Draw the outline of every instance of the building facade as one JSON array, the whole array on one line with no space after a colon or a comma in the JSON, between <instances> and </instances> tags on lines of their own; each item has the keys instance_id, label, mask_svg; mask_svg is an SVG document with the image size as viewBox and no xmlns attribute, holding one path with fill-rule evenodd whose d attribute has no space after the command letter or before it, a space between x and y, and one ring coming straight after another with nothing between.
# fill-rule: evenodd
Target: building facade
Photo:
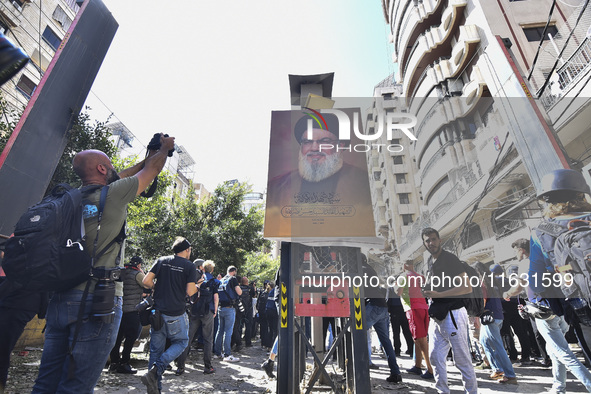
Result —
<instances>
[{"instance_id":1,"label":"building facade","mask_svg":"<svg viewBox=\"0 0 591 394\"><path fill-rule=\"evenodd\" d=\"M40 2L28 0L0 0L0 31L16 46L21 47L31 60L22 71L0 88L3 96L10 108L18 112L26 106L73 21L80 8L76 0L47 0Z\"/></svg>"},{"instance_id":2,"label":"building facade","mask_svg":"<svg viewBox=\"0 0 591 394\"><path fill-rule=\"evenodd\" d=\"M587 32L589 22L577 24L577 20L588 20L588 12L578 0L573 8L549 1L520 0L445 0L403 1L383 0L385 20L389 24L398 72L376 87L375 95L388 111L406 112L416 118L415 141L402 141L402 168L393 164L392 152L373 153L368 159L374 174L381 173L373 185L374 213L379 230L386 239L383 253L394 263L393 272L401 271L400 263L411 258L420 269L426 258L420 235L422 228L431 227L439 230L446 247L468 262L510 262L512 255L511 243L517 238L527 237L541 216L534 192L541 176L558 165L561 156L566 156L574 168L584 168L591 160L591 138L588 110L589 54ZM412 182L400 185L404 177ZM368 134L373 123L368 122ZM558 141L550 147L553 138Z\"/></svg>"}]
</instances>

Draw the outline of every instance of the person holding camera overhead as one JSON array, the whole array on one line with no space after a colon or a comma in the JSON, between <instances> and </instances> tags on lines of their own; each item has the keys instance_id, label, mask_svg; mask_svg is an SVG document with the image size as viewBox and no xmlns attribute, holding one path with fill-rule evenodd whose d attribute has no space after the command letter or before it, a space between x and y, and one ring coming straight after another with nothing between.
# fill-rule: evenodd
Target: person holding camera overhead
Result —
<instances>
[{"instance_id":1,"label":"person holding camera overhead","mask_svg":"<svg viewBox=\"0 0 591 394\"><path fill-rule=\"evenodd\" d=\"M143 262L142 258L138 256L134 256L125 264L125 268L121 273L120 277L123 284L124 291L122 309L123 313L117 339L110 355L110 362L109 371L124 374L136 374L138 371L133 369L130 364L130 357L133 346L140 334L142 327L138 311L136 307L142 300L143 296L146 295L148 291L144 289L143 282L145 274L142 268ZM124 343L123 350L120 354L120 346Z\"/></svg>"},{"instance_id":2,"label":"person holding camera overhead","mask_svg":"<svg viewBox=\"0 0 591 394\"><path fill-rule=\"evenodd\" d=\"M149 371L141 379L142 383L146 385L148 394L158 394L161 390L161 378L168 365L183 353L189 342L188 332L189 326L185 299L194 295L197 291L197 272L194 265L189 259L191 255L192 247L188 240L182 237L177 237L172 247L174 255L159 258L142 282L146 288L153 289L154 308L151 321L150 342ZM166 341L168 338L172 344L165 350Z\"/></svg>"},{"instance_id":3,"label":"person holding camera overhead","mask_svg":"<svg viewBox=\"0 0 591 394\"><path fill-rule=\"evenodd\" d=\"M95 255L93 276L87 289L86 282L68 290L55 293L50 302L47 313L44 349L37 378L32 393L50 393L61 392L92 393L115 342L122 315L122 283L113 281L118 277L121 242L115 242L122 232L127 215L127 204L144 191L162 170L167 158L174 149L174 137L167 137L159 134L154 138L160 142L151 149L146 159L131 167L117 173L108 156L103 152L96 150L87 150L77 153L72 162L74 171L82 181L82 188L93 185L102 186L85 196L84 221L86 235L85 248ZM99 208L102 190L107 190L103 213L99 216ZM79 306L85 298L85 309L79 314Z\"/></svg>"},{"instance_id":4,"label":"person holding camera overhead","mask_svg":"<svg viewBox=\"0 0 591 394\"><path fill-rule=\"evenodd\" d=\"M227 268L227 275L223 278L218 288L219 306L218 316L219 320L219 325L215 340L214 351L215 355L219 358L223 357L223 361L228 362L236 362L240 359L231 355L231 339L235 322L236 312L234 304L238 302L241 295L242 291L236 278L237 269L234 265Z\"/></svg>"}]
</instances>

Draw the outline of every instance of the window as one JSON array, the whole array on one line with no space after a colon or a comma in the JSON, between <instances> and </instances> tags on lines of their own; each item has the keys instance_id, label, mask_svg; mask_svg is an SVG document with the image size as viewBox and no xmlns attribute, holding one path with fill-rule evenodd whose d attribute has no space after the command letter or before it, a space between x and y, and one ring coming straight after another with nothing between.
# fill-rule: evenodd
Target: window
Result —
<instances>
[{"instance_id":1,"label":"window","mask_svg":"<svg viewBox=\"0 0 591 394\"><path fill-rule=\"evenodd\" d=\"M391 143L394 145L400 145L401 139L392 139Z\"/></svg>"},{"instance_id":2,"label":"window","mask_svg":"<svg viewBox=\"0 0 591 394\"><path fill-rule=\"evenodd\" d=\"M67 31L70 27L72 23L72 21L67 15L63 9L58 5L55 9L53 15L52 14L53 19L60 23L60 24L65 31Z\"/></svg>"},{"instance_id":3,"label":"window","mask_svg":"<svg viewBox=\"0 0 591 394\"><path fill-rule=\"evenodd\" d=\"M0 33L5 34L7 34L8 28L6 24L1 20L0 21Z\"/></svg>"},{"instance_id":4,"label":"window","mask_svg":"<svg viewBox=\"0 0 591 394\"><path fill-rule=\"evenodd\" d=\"M23 4L24 6L25 1L23 0L12 0L12 2L13 6L17 8L20 12L22 9Z\"/></svg>"},{"instance_id":5,"label":"window","mask_svg":"<svg viewBox=\"0 0 591 394\"><path fill-rule=\"evenodd\" d=\"M399 196L399 200L400 204L408 204L410 203L409 198L409 194L407 193L402 193L397 196Z\"/></svg>"},{"instance_id":6,"label":"window","mask_svg":"<svg viewBox=\"0 0 591 394\"><path fill-rule=\"evenodd\" d=\"M463 235L462 242L464 249L468 248L483 240L483 237L479 225L475 224L476 223L471 223L466 229L465 233Z\"/></svg>"},{"instance_id":7,"label":"window","mask_svg":"<svg viewBox=\"0 0 591 394\"><path fill-rule=\"evenodd\" d=\"M21 76L16 86L17 90L19 91L29 99L30 99L37 86L36 84L27 77L25 75L21 75Z\"/></svg>"},{"instance_id":8,"label":"window","mask_svg":"<svg viewBox=\"0 0 591 394\"><path fill-rule=\"evenodd\" d=\"M396 183L399 184L403 184L407 183L406 180L406 175L404 174L396 174Z\"/></svg>"},{"instance_id":9,"label":"window","mask_svg":"<svg viewBox=\"0 0 591 394\"><path fill-rule=\"evenodd\" d=\"M403 164L403 156L394 156L393 159L393 163L394 165L398 165Z\"/></svg>"},{"instance_id":10,"label":"window","mask_svg":"<svg viewBox=\"0 0 591 394\"><path fill-rule=\"evenodd\" d=\"M402 216L403 224L405 226L409 225L413 223L413 215L411 214L404 214L400 216Z\"/></svg>"},{"instance_id":11,"label":"window","mask_svg":"<svg viewBox=\"0 0 591 394\"><path fill-rule=\"evenodd\" d=\"M544 31L544 26L538 26L540 27L522 28L525 34L528 41L533 42L538 42L542 39L542 34ZM548 40L548 33L554 38L558 32L556 26L550 26L549 25L543 40Z\"/></svg>"},{"instance_id":12,"label":"window","mask_svg":"<svg viewBox=\"0 0 591 394\"><path fill-rule=\"evenodd\" d=\"M43 33L43 38L53 49L57 51L62 41L61 38L48 26L47 25Z\"/></svg>"}]
</instances>

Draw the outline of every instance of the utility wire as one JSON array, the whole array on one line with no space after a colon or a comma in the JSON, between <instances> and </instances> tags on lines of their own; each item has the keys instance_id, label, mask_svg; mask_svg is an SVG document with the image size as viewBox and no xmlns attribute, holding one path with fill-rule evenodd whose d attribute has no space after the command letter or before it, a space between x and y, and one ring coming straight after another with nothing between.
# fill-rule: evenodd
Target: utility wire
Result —
<instances>
[{"instance_id":1,"label":"utility wire","mask_svg":"<svg viewBox=\"0 0 591 394\"><path fill-rule=\"evenodd\" d=\"M569 35L564 44L562 49L557 58L544 83L542 87L539 91L538 98L541 96L549 83L552 75L556 69L558 65L559 61L567 47L571 37L572 37L583 15L586 10L590 0L586 0L578 16L574 26L571 30Z\"/></svg>"},{"instance_id":2,"label":"utility wire","mask_svg":"<svg viewBox=\"0 0 591 394\"><path fill-rule=\"evenodd\" d=\"M556 4L556 0L554 0L550 9L547 22L541 35L540 41L531 67L530 70L528 77L527 75L527 80L530 80L535 68L534 68L536 63L544 41L546 34L548 28L550 24L554 9Z\"/></svg>"}]
</instances>

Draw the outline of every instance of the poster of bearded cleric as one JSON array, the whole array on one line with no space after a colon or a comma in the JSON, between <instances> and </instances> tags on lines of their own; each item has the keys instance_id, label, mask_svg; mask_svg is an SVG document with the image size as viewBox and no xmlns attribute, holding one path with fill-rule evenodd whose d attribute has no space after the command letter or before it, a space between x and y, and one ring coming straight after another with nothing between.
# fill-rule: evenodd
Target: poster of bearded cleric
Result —
<instances>
[{"instance_id":1,"label":"poster of bearded cleric","mask_svg":"<svg viewBox=\"0 0 591 394\"><path fill-rule=\"evenodd\" d=\"M340 121L338 115L311 110L285 111L272 111L270 151L264 237L284 240L303 239L342 240L346 238L375 237L375 232L365 149L353 149L363 144L353 131L353 118L357 121L356 130L362 130L360 116L352 116L360 110L339 109Z\"/></svg>"}]
</instances>

